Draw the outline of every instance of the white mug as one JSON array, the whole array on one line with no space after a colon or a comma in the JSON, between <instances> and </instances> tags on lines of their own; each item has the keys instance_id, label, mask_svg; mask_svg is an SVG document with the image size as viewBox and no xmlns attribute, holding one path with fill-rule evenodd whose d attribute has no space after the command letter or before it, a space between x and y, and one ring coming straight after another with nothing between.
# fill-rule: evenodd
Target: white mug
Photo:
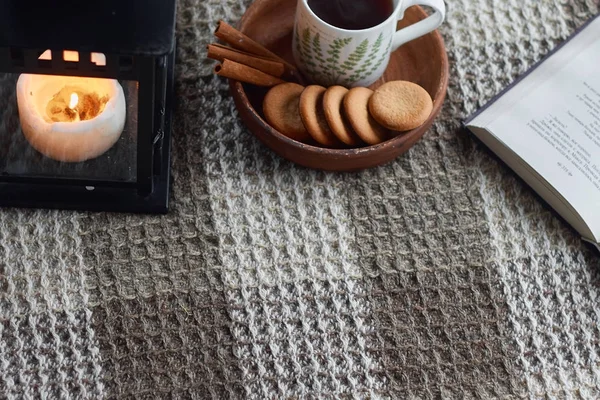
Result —
<instances>
[{"instance_id":1,"label":"white mug","mask_svg":"<svg viewBox=\"0 0 600 400\"><path fill-rule=\"evenodd\" d=\"M394 9L391 15L383 22L368 29L356 30L342 29L331 25L319 18L308 5L308 0L298 0L293 39L293 52L295 61L298 67L311 82L327 87L335 85L340 85L348 87L369 86L379 79L385 71L389 62L391 53L402 45L437 29L444 22L446 9L443 0L393 0ZM397 31L397 21L402 20L406 9L414 5L425 5L434 9L434 13L425 19L408 27Z\"/></svg>"}]
</instances>

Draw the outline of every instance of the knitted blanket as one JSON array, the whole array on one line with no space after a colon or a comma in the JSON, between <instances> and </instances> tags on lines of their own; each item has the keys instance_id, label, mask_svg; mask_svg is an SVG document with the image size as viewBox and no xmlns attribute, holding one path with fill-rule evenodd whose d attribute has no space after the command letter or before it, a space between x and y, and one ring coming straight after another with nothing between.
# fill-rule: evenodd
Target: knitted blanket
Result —
<instances>
[{"instance_id":1,"label":"knitted blanket","mask_svg":"<svg viewBox=\"0 0 600 400\"><path fill-rule=\"evenodd\" d=\"M442 28L451 64L451 82L443 112L422 140L410 151L389 165L353 174L326 173L302 168L283 160L261 145L240 121L225 81L211 75L212 62L204 59L217 19L237 22L250 0L180 0L178 15L177 105L174 129L173 207L167 216L153 216L37 210L2 209L0 213L0 398L86 399L109 398L275 399L350 398L397 399L477 398L482 399L548 398L600 399L600 256L546 206L515 174L461 128L459 123L552 49L599 10L599 0L447 0L448 18Z\"/></svg>"}]
</instances>

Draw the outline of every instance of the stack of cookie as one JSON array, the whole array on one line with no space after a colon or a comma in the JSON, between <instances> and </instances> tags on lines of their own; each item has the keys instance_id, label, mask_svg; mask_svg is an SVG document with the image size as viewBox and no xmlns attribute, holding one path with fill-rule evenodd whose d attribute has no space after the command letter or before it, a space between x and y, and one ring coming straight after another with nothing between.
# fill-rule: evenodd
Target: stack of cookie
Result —
<instances>
[{"instance_id":1,"label":"stack of cookie","mask_svg":"<svg viewBox=\"0 0 600 400\"><path fill-rule=\"evenodd\" d=\"M404 81L391 81L374 91L363 87L354 88L349 90L341 86L324 87L316 85L305 87L295 83L283 83L271 88L265 97L263 104L263 112L268 123L279 132L299 142L318 145L329 148L355 148L379 144L400 133L412 130L422 125L429 117L433 108L433 102L427 91L415 83Z\"/></svg>"}]
</instances>

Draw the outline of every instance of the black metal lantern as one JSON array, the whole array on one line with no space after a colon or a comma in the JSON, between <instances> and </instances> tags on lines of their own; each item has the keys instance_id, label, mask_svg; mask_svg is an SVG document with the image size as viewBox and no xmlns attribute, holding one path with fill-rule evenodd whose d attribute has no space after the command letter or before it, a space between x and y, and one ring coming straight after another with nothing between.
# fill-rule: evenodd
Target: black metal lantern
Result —
<instances>
[{"instance_id":1,"label":"black metal lantern","mask_svg":"<svg viewBox=\"0 0 600 400\"><path fill-rule=\"evenodd\" d=\"M64 0L0 0L0 206L54 208L159 213L167 212L170 180L170 148L175 32L175 0L106 0L95 2Z\"/></svg>"}]
</instances>

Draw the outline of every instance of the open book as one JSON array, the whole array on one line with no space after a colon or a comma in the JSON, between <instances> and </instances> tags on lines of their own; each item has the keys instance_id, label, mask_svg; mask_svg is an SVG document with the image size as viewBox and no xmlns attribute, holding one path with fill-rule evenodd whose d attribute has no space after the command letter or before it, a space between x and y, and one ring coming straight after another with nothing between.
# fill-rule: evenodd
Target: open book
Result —
<instances>
[{"instance_id":1,"label":"open book","mask_svg":"<svg viewBox=\"0 0 600 400\"><path fill-rule=\"evenodd\" d=\"M600 239L600 18L596 17L587 23L564 43L498 96L465 122L465 126L495 153L525 181L551 206L588 241L599 247Z\"/></svg>"}]
</instances>

